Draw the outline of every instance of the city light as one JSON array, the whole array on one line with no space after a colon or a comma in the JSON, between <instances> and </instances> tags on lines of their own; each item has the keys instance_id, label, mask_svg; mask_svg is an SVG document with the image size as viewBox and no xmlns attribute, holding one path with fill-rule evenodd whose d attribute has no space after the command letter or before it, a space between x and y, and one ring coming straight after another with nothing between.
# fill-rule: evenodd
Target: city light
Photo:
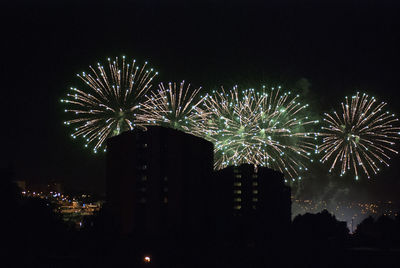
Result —
<instances>
[{"instance_id":1,"label":"city light","mask_svg":"<svg viewBox=\"0 0 400 268\"><path fill-rule=\"evenodd\" d=\"M31 197L43 199L48 200L52 204L54 208L54 212L60 215L63 221L73 223L78 229L84 226L83 219L85 216L92 216L101 209L103 202L99 200L87 202L89 201L85 197L90 198L90 195L81 195L76 197L72 197L67 195L51 191L49 192L34 192L27 190L21 191L24 197Z\"/></svg>"}]
</instances>

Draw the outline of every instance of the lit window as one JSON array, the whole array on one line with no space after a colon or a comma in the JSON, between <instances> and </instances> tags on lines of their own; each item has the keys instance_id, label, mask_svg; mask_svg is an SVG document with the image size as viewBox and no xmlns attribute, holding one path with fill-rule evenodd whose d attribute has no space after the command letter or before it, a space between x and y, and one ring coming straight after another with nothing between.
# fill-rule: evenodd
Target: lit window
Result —
<instances>
[{"instance_id":1,"label":"lit window","mask_svg":"<svg viewBox=\"0 0 400 268\"><path fill-rule=\"evenodd\" d=\"M243 176L240 174L235 174L235 178L241 178Z\"/></svg>"},{"instance_id":2,"label":"lit window","mask_svg":"<svg viewBox=\"0 0 400 268\"><path fill-rule=\"evenodd\" d=\"M234 194L241 194L241 190L234 190Z\"/></svg>"},{"instance_id":3,"label":"lit window","mask_svg":"<svg viewBox=\"0 0 400 268\"><path fill-rule=\"evenodd\" d=\"M252 177L253 178L257 178L259 176L257 174L253 174Z\"/></svg>"},{"instance_id":4,"label":"lit window","mask_svg":"<svg viewBox=\"0 0 400 268\"><path fill-rule=\"evenodd\" d=\"M143 165L142 168L144 170L148 169L147 168L147 165Z\"/></svg>"},{"instance_id":5,"label":"lit window","mask_svg":"<svg viewBox=\"0 0 400 268\"><path fill-rule=\"evenodd\" d=\"M235 206L234 207L235 210L240 210L241 209L241 205L237 205Z\"/></svg>"},{"instance_id":6,"label":"lit window","mask_svg":"<svg viewBox=\"0 0 400 268\"><path fill-rule=\"evenodd\" d=\"M253 182L252 185L254 186L258 186L258 182Z\"/></svg>"},{"instance_id":7,"label":"lit window","mask_svg":"<svg viewBox=\"0 0 400 268\"><path fill-rule=\"evenodd\" d=\"M163 203L167 204L165 203L168 203L168 198L166 197L164 197L163 202Z\"/></svg>"},{"instance_id":8,"label":"lit window","mask_svg":"<svg viewBox=\"0 0 400 268\"><path fill-rule=\"evenodd\" d=\"M253 194L258 194L258 190L253 190Z\"/></svg>"},{"instance_id":9,"label":"lit window","mask_svg":"<svg viewBox=\"0 0 400 268\"><path fill-rule=\"evenodd\" d=\"M252 209L256 209L256 206L254 205L253 204Z\"/></svg>"},{"instance_id":10,"label":"lit window","mask_svg":"<svg viewBox=\"0 0 400 268\"><path fill-rule=\"evenodd\" d=\"M241 186L241 182L234 182L234 186Z\"/></svg>"},{"instance_id":11,"label":"lit window","mask_svg":"<svg viewBox=\"0 0 400 268\"><path fill-rule=\"evenodd\" d=\"M237 202L241 202L243 200L240 198L235 198L234 201Z\"/></svg>"},{"instance_id":12,"label":"lit window","mask_svg":"<svg viewBox=\"0 0 400 268\"><path fill-rule=\"evenodd\" d=\"M257 202L258 200L258 198L252 198L253 203L254 202Z\"/></svg>"},{"instance_id":13,"label":"lit window","mask_svg":"<svg viewBox=\"0 0 400 268\"><path fill-rule=\"evenodd\" d=\"M147 181L147 175L146 177L145 175L141 177L142 182L143 181Z\"/></svg>"}]
</instances>

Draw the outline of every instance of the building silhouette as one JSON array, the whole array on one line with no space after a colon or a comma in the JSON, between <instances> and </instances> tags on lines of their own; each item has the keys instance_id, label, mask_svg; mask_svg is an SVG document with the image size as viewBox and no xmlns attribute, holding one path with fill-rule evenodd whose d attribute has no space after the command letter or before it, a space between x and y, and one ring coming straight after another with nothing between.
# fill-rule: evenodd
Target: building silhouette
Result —
<instances>
[{"instance_id":1,"label":"building silhouette","mask_svg":"<svg viewBox=\"0 0 400 268\"><path fill-rule=\"evenodd\" d=\"M215 203L217 207L217 234L220 234L218 239L224 243L252 246L264 246L265 242L279 240L288 233L291 221L291 192L290 187L284 185L284 178L282 173L273 170L265 167L258 167L248 164L243 164L239 166L230 166L226 168L215 172L214 177L215 199Z\"/></svg>"},{"instance_id":2,"label":"building silhouette","mask_svg":"<svg viewBox=\"0 0 400 268\"><path fill-rule=\"evenodd\" d=\"M148 241L168 241L172 243L184 243L189 240L196 241L209 234L212 228L211 203L208 197L211 188L213 167L213 144L202 139L170 128L155 127L148 127L147 131L136 130L123 133L108 140L107 147L107 166L106 170L107 188L107 201L117 229L121 234L134 236L140 239Z\"/></svg>"},{"instance_id":3,"label":"building silhouette","mask_svg":"<svg viewBox=\"0 0 400 268\"><path fill-rule=\"evenodd\" d=\"M167 267L172 264L177 267L202 267L218 263L216 259L233 260L231 256L238 256L242 247L265 249L265 245L273 241L276 250L287 241L281 237L288 235L291 219L291 209L290 188L284 185L283 174L270 169L247 164L239 166L231 166L218 171L213 171L213 144L203 139L173 129L149 126L147 131L133 130L108 139L106 163L107 195L107 204L111 218L115 221L114 229L124 237L132 237L142 259L147 256L158 262L157 267ZM250 249L249 256L255 253Z\"/></svg>"}]
</instances>

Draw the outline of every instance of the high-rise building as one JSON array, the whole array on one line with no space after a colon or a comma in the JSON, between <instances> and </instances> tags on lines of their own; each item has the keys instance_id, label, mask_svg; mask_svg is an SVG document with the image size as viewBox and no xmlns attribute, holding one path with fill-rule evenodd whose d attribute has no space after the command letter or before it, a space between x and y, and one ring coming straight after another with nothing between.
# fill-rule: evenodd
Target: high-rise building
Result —
<instances>
[{"instance_id":1,"label":"high-rise building","mask_svg":"<svg viewBox=\"0 0 400 268\"><path fill-rule=\"evenodd\" d=\"M107 184L107 201L113 217L116 221L117 227L122 234L132 234L138 237L146 237L150 239L163 239L176 241L193 239L197 236L201 237L212 228L212 221L209 194L211 188L213 167L213 144L202 139L173 129L158 127L148 127L147 131L136 130L123 133L108 140L107 147L107 166L106 170Z\"/></svg>"},{"instance_id":2,"label":"high-rise building","mask_svg":"<svg viewBox=\"0 0 400 268\"><path fill-rule=\"evenodd\" d=\"M217 212L218 231L222 235L221 239L226 240L234 239L241 244L260 242L272 239L278 235L282 234L286 235L289 230L291 219L291 192L290 187L284 185L284 178L282 173L273 170L265 167L255 167L254 165L244 164L239 166L230 166L226 168L215 172L214 178L216 197Z\"/></svg>"}]
</instances>

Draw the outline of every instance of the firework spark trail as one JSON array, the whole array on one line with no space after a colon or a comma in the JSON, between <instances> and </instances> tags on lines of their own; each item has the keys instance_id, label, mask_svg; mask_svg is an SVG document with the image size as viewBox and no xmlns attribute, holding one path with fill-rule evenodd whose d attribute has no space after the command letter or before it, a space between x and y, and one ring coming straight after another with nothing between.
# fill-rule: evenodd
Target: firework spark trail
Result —
<instances>
[{"instance_id":1,"label":"firework spark trail","mask_svg":"<svg viewBox=\"0 0 400 268\"><path fill-rule=\"evenodd\" d=\"M138 118L144 125L159 125L180 130L196 135L194 125L196 125L198 120L201 120L193 110L201 103L202 99L197 97L202 87L191 90L189 83L186 88L184 80L180 83L168 83L168 87L165 87L163 83L160 84L158 90L145 97L146 100L142 103L141 112Z\"/></svg>"},{"instance_id":2,"label":"firework spark trail","mask_svg":"<svg viewBox=\"0 0 400 268\"><path fill-rule=\"evenodd\" d=\"M253 89L239 91L237 87L227 92L223 89L205 97L202 104L196 108L197 114L203 118L197 126L197 132L202 133L204 138L214 143L215 147L215 168L220 169L230 165L238 165L244 163L267 166L280 171L293 180L297 176L300 170L307 170L305 162L309 160L310 152L316 149L314 142L317 136L313 133L303 131L307 125L318 123L302 115L308 105L302 105L297 102L298 96L291 97L291 93L282 93L280 88L268 90L264 89L258 92Z\"/></svg>"},{"instance_id":3,"label":"firework spark trail","mask_svg":"<svg viewBox=\"0 0 400 268\"><path fill-rule=\"evenodd\" d=\"M381 111L387 104L383 102L377 105L375 97L370 98L365 94L358 93L352 97L350 102L347 96L345 102L341 104L342 114L339 115L336 111L331 114L325 113L324 121L326 125L322 127L322 130L320 134L323 138L323 142L318 151L324 153L320 161L325 162L333 159L332 163L329 170L330 172L335 168L337 163L340 162L341 176L348 171L353 171L356 179L359 178L359 165L369 179L371 170L375 175L380 170L376 161L389 167L388 160L390 160L389 152L398 154L398 152L392 148L395 144L395 140L399 139L400 126L394 126L398 121L394 114Z\"/></svg>"},{"instance_id":4,"label":"firework spark trail","mask_svg":"<svg viewBox=\"0 0 400 268\"><path fill-rule=\"evenodd\" d=\"M136 113L140 106L141 99L151 87L151 83L153 79L158 73L153 71L153 69L147 70L147 62L141 67L137 66L134 59L130 65L122 56L122 63L120 67L120 61L117 56L114 60L108 59L108 69L104 68L99 62L96 68L89 66L91 73L84 73L76 75L88 86L84 89L71 88L72 93L67 94L67 98L60 101L69 105L69 109L65 109L65 112L72 113L74 118L64 122L65 125L75 125L75 131L70 135L74 138L81 136L86 140L85 148L92 144L95 153L101 147L106 139L111 136L118 135L120 132L142 126L137 124Z\"/></svg>"}]
</instances>

